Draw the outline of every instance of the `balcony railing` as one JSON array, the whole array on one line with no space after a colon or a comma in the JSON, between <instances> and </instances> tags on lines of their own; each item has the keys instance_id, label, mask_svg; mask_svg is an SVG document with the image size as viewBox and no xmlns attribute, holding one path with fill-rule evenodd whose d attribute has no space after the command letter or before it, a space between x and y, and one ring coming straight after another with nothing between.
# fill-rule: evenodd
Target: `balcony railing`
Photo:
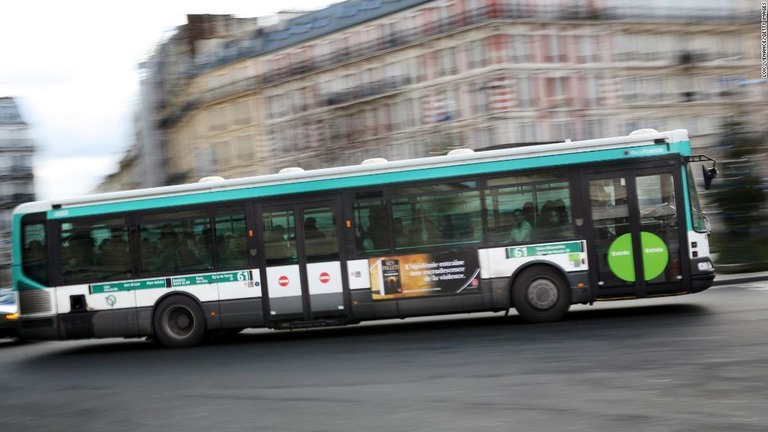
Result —
<instances>
[{"instance_id":1,"label":"balcony railing","mask_svg":"<svg viewBox=\"0 0 768 432\"><path fill-rule=\"evenodd\" d=\"M14 152L22 150L33 151L34 149L34 141L30 139L8 139L0 137L0 151L14 151Z\"/></svg>"},{"instance_id":2,"label":"balcony railing","mask_svg":"<svg viewBox=\"0 0 768 432\"><path fill-rule=\"evenodd\" d=\"M384 51L481 23L500 19L595 20L622 20L631 19L668 22L673 21L700 22L698 21L743 22L750 20L738 11L732 12L727 9L680 9L670 8L654 11L638 8L573 8L565 9L543 6L526 6L515 4L502 4L489 6L428 23L421 27L387 35L372 41L351 46L340 47L329 54L304 60L294 65L288 66L263 74L258 81L266 85L296 76L308 73L336 64L350 61Z\"/></svg>"},{"instance_id":3,"label":"balcony railing","mask_svg":"<svg viewBox=\"0 0 768 432\"><path fill-rule=\"evenodd\" d=\"M33 178L33 168L29 166L18 165L14 165L9 167L0 168L0 177L28 178Z\"/></svg>"},{"instance_id":4,"label":"balcony railing","mask_svg":"<svg viewBox=\"0 0 768 432\"><path fill-rule=\"evenodd\" d=\"M327 97L326 101L328 106L338 105L356 100L362 99L388 93L402 87L410 84L412 80L410 76L402 75L387 78L353 87L332 93Z\"/></svg>"}]
</instances>

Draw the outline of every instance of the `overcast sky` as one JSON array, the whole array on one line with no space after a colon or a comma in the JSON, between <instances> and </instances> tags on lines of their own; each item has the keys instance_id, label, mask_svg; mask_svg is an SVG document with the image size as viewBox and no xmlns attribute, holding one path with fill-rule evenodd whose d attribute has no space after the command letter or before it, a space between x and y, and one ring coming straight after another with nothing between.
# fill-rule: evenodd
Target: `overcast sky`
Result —
<instances>
[{"instance_id":1,"label":"overcast sky","mask_svg":"<svg viewBox=\"0 0 768 432\"><path fill-rule=\"evenodd\" d=\"M186 24L186 14L231 14L241 17L268 17L282 10L307 10L318 9L341 0L159 0L135 0L128 2L81 0L26 0L22 1L0 0L0 96L13 96L19 105L23 119L30 125L30 136L38 147L35 162L36 191L39 199L60 198L84 194L93 190L105 176L117 169L117 163L132 142L132 115L136 106L139 82L137 65L157 44L173 32L176 26Z\"/></svg>"}]
</instances>

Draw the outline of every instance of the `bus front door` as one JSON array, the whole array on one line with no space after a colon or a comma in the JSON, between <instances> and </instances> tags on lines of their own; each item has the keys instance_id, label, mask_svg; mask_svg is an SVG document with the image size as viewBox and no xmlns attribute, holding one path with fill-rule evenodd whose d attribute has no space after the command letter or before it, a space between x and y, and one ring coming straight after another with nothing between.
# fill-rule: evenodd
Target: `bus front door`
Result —
<instances>
[{"instance_id":1,"label":"bus front door","mask_svg":"<svg viewBox=\"0 0 768 432\"><path fill-rule=\"evenodd\" d=\"M588 176L588 207L591 218L591 237L594 245L590 261L597 266L597 272L593 272L592 283L594 298L646 297L658 293L668 294L682 289L681 261L682 255L680 244L685 228L684 217L680 214L682 193L673 166L667 166L654 169L626 170L611 173L603 171Z\"/></svg>"},{"instance_id":2,"label":"bus front door","mask_svg":"<svg viewBox=\"0 0 768 432\"><path fill-rule=\"evenodd\" d=\"M264 208L260 213L263 231L266 276L265 303L267 319L275 325L294 322L306 322L339 317L345 314L341 265L339 254L338 228L336 224L336 203L332 201Z\"/></svg>"}]
</instances>

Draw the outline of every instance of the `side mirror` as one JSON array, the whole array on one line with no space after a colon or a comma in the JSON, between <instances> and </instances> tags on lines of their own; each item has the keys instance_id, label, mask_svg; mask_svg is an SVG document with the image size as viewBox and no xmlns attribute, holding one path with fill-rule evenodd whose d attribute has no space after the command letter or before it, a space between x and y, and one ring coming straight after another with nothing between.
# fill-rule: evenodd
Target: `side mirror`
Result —
<instances>
[{"instance_id":1,"label":"side mirror","mask_svg":"<svg viewBox=\"0 0 768 432\"><path fill-rule=\"evenodd\" d=\"M702 172L704 180L704 186L706 190L710 190L712 182L717 176L718 172L716 168L716 162L713 162L713 165L710 169L702 165Z\"/></svg>"}]
</instances>

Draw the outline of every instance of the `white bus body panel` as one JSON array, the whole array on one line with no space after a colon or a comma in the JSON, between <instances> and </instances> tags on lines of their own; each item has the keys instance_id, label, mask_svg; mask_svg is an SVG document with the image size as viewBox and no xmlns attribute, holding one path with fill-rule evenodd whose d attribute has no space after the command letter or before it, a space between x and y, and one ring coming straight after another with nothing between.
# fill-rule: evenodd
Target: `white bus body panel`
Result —
<instances>
[{"instance_id":1,"label":"white bus body panel","mask_svg":"<svg viewBox=\"0 0 768 432\"><path fill-rule=\"evenodd\" d=\"M561 242L534 244L529 244L480 250L479 257L482 279L509 277L519 268L533 261L544 261L549 262L567 272L588 271L588 265L586 247L586 240L573 240Z\"/></svg>"}]
</instances>

